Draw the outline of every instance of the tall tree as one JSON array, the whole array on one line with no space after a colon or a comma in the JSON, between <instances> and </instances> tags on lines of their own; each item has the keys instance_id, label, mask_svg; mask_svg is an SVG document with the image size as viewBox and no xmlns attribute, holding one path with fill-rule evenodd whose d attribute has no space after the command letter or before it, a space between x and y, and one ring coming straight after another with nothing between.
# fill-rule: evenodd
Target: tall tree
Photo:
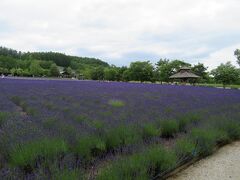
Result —
<instances>
[{"instance_id":1,"label":"tall tree","mask_svg":"<svg viewBox=\"0 0 240 180\"><path fill-rule=\"evenodd\" d=\"M169 81L169 77L177 72L181 67L186 66L191 66L190 64L183 61L177 60L170 61L169 59L160 59L156 64L156 68L158 72L158 80L162 82L167 82Z\"/></svg>"},{"instance_id":2,"label":"tall tree","mask_svg":"<svg viewBox=\"0 0 240 180\"><path fill-rule=\"evenodd\" d=\"M110 68L105 68L104 71L104 79L107 80L111 81L115 81L117 77L117 71L115 67L108 67Z\"/></svg>"},{"instance_id":3,"label":"tall tree","mask_svg":"<svg viewBox=\"0 0 240 180\"><path fill-rule=\"evenodd\" d=\"M59 70L56 64L52 64L50 68L50 76L54 77L58 77L60 74Z\"/></svg>"},{"instance_id":4,"label":"tall tree","mask_svg":"<svg viewBox=\"0 0 240 180\"><path fill-rule=\"evenodd\" d=\"M208 67L205 67L203 63L199 63L195 65L194 65L192 69L191 69L196 75L200 76L200 81L205 82L207 82L209 80L209 76L207 71Z\"/></svg>"},{"instance_id":5,"label":"tall tree","mask_svg":"<svg viewBox=\"0 0 240 180\"><path fill-rule=\"evenodd\" d=\"M100 67L93 68L90 73L91 75L91 79L94 80L103 80L104 78L104 68L100 66Z\"/></svg>"},{"instance_id":6,"label":"tall tree","mask_svg":"<svg viewBox=\"0 0 240 180\"><path fill-rule=\"evenodd\" d=\"M29 68L30 73L34 76L41 76L43 74L43 70L40 65L38 61L34 60L33 59Z\"/></svg>"},{"instance_id":7,"label":"tall tree","mask_svg":"<svg viewBox=\"0 0 240 180\"><path fill-rule=\"evenodd\" d=\"M216 81L223 84L224 86L228 84L235 83L239 80L239 72L237 68L230 63L232 62L227 62L226 64L222 64L215 69L211 72L213 75Z\"/></svg>"},{"instance_id":8,"label":"tall tree","mask_svg":"<svg viewBox=\"0 0 240 180\"><path fill-rule=\"evenodd\" d=\"M234 53L234 54L237 58L237 62L239 65L240 67L240 49L236 49Z\"/></svg>"},{"instance_id":9,"label":"tall tree","mask_svg":"<svg viewBox=\"0 0 240 180\"><path fill-rule=\"evenodd\" d=\"M154 69L152 64L148 61L142 61L144 62L136 61L138 62L133 62L130 64L130 68L129 68L131 79L137 81L142 81L140 82L147 81L151 81L151 80L153 76L153 71Z\"/></svg>"}]
</instances>

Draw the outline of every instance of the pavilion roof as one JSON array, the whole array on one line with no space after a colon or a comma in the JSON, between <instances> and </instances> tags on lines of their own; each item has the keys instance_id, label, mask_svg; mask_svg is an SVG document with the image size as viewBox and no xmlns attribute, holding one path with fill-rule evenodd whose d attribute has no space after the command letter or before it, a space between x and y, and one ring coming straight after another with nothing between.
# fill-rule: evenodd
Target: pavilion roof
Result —
<instances>
[{"instance_id":1,"label":"pavilion roof","mask_svg":"<svg viewBox=\"0 0 240 180\"><path fill-rule=\"evenodd\" d=\"M184 71L184 72L181 71L177 73L169 77L169 78L174 79L176 79L181 78L179 79L184 78L199 78L199 76L198 76L193 73L188 71Z\"/></svg>"}]
</instances>

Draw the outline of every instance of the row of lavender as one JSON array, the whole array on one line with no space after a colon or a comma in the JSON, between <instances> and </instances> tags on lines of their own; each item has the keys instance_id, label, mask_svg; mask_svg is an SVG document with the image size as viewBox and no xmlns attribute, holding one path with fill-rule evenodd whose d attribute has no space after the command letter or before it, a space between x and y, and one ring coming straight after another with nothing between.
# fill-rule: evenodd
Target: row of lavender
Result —
<instances>
[{"instance_id":1,"label":"row of lavender","mask_svg":"<svg viewBox=\"0 0 240 180\"><path fill-rule=\"evenodd\" d=\"M201 114L201 122L194 125L201 126L207 122L212 117L225 117L229 119L236 119L240 117L239 111L240 105L240 94L238 90L228 90L198 87L180 86L173 86L150 84L142 84L120 83L113 82L107 83L88 81L69 81L35 80L15 80L1 79L0 84L0 96L1 100L0 105L0 111L9 113L7 120L1 124L0 150L7 156L8 152L19 144L23 144L48 137L64 138L69 144L74 144L75 138L95 133L97 129L104 129L105 132L123 125L135 125L140 126L147 123L153 123L170 119L178 119L183 116L190 113ZM6 157L1 157L2 170L9 170ZM74 161L70 155L68 162Z\"/></svg>"}]
</instances>

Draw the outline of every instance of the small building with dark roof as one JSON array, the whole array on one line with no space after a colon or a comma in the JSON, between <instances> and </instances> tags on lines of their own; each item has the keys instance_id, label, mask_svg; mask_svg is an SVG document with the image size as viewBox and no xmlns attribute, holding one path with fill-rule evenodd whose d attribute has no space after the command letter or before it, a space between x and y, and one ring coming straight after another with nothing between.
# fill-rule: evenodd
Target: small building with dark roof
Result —
<instances>
[{"instance_id":1,"label":"small building with dark roof","mask_svg":"<svg viewBox=\"0 0 240 180\"><path fill-rule=\"evenodd\" d=\"M181 68L180 68L179 72L169 77L171 79L179 80L183 82L194 82L199 78L201 78L195 74L191 72L191 68L187 67L183 67Z\"/></svg>"}]
</instances>

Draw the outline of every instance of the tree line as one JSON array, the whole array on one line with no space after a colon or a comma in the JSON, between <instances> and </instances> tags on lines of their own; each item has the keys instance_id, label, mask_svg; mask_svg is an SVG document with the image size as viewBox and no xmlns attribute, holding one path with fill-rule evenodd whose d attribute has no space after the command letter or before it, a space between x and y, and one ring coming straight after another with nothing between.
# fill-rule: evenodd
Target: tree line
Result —
<instances>
[{"instance_id":1,"label":"tree line","mask_svg":"<svg viewBox=\"0 0 240 180\"><path fill-rule=\"evenodd\" d=\"M36 76L59 77L61 69L67 77L83 77L86 79L116 81L138 81L142 82L146 81L153 82L170 82L170 76L178 72L180 68L184 66L191 67L191 71L200 77L198 80L199 83L221 83L225 85L228 84L240 84L240 70L229 62L220 65L215 69L209 72L207 67L201 63L194 65L192 65L182 60L161 59L155 64L153 64L149 61L140 61L132 62L129 67L125 66L119 67L112 65L111 66L107 63L99 59L93 58L70 56L61 53L51 52L28 52L26 53L3 47L0 47L0 74L11 74L15 76ZM237 59L237 63L240 65L240 51L238 48L234 53Z\"/></svg>"}]
</instances>

